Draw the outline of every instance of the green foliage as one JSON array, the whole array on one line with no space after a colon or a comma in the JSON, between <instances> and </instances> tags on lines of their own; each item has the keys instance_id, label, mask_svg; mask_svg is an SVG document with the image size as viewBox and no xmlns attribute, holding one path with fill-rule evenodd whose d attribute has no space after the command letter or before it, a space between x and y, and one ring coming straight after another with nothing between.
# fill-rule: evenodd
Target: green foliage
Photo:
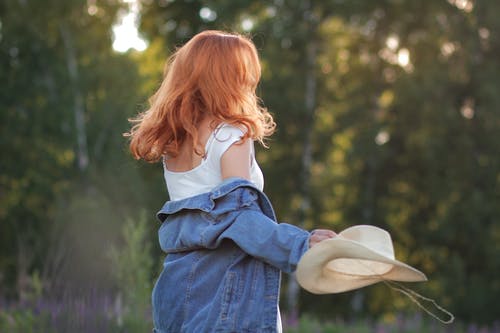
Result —
<instances>
[{"instance_id":1,"label":"green foliage","mask_svg":"<svg viewBox=\"0 0 500 333\"><path fill-rule=\"evenodd\" d=\"M156 238L147 234L143 216L136 222L122 222L142 209L153 213L166 198L160 167L134 162L126 152L126 142L120 134L128 130L127 118L146 108L146 99L160 83L163 63L174 48L200 30L212 28L240 31L251 35L261 54L263 73L259 94L278 122L278 131L269 143L271 150L258 150L258 159L266 176L266 189L282 221L303 222L307 228L327 227L338 231L353 224L373 224L389 229L394 239L397 257L425 271L431 281L418 287L421 293L434 298L464 321L490 322L496 319L496 302L500 295L499 226L500 147L497 143L500 124L499 36L498 1L276 1L270 2L222 0L141 1L142 31L150 40L150 48L142 53L116 54L111 47L111 27L122 4L116 1L54 0L47 2L4 0L0 6L0 280L0 296L14 298L46 292L60 296L73 287L85 294L94 287L108 290L117 280L125 304L145 310L152 267L144 253L160 254L158 245L144 251ZM330 296L301 295L301 310L325 318L331 313L348 318L360 315L383 316L397 311L413 311L409 304L378 285L352 293ZM89 165L81 168L82 155L76 113L80 95ZM306 77L312 68L315 75L315 112L306 112ZM302 169L306 126L312 126L312 163L309 171ZM302 221L298 213L308 172L311 202ZM204 6L217 13L215 19L202 19L199 12ZM306 63L312 40L317 45L315 61ZM137 270L129 271L121 251L125 249ZM105 254L111 244L115 249L113 267ZM14 314L27 323L35 319L22 312ZM303 324L320 329L317 323L304 317ZM253 26L244 30L241 22L251 19ZM68 70L74 60L77 74ZM22 279L32 276L30 287ZM123 240L118 240L123 225Z\"/></svg>"},{"instance_id":2,"label":"green foliage","mask_svg":"<svg viewBox=\"0 0 500 333\"><path fill-rule=\"evenodd\" d=\"M300 317L297 324L284 327L284 333L300 333L304 332L311 333L368 333L373 332L396 333L440 333L451 332L455 333L476 332L485 332L483 333L495 332L495 326L488 327L484 326L480 327L474 324L468 325L461 323L457 323L450 325L444 325L428 320L424 320L420 317L387 316L376 321L372 321L365 319L359 319L348 322L341 320L333 320L321 321L311 316L305 315Z\"/></svg>"},{"instance_id":3,"label":"green foliage","mask_svg":"<svg viewBox=\"0 0 500 333\"><path fill-rule=\"evenodd\" d=\"M460 317L470 320L492 321L495 313L480 308L494 309L500 290L495 278L498 273L498 236L498 198L500 151L496 143L500 124L498 110L500 81L491 75L500 67L495 51L498 47L498 21L490 14L500 9L494 2L467 2L465 7L451 1L348 2L284 1L269 3L246 1L196 1L188 8L187 1L157 2L145 4L142 28L149 37L161 37L168 51L201 29L214 28L242 31L242 20L251 19L255 25L249 32L257 45L262 58L263 79L258 91L278 122L278 131L272 138L270 151L259 151L258 158L266 176L266 189L282 219L305 223L307 228L324 227L340 230L354 224L374 224L389 230L393 236L398 257L420 268L430 276L430 282L421 286L422 293L440 300ZM332 297L302 296L302 310L333 309L338 313L348 315L356 311L378 314L389 313L395 309L411 311L411 307L397 296L385 297L387 291L374 287L359 291L361 306L355 311L351 303L353 294ZM306 60L311 41L318 41L319 47L314 65L316 76L316 106L313 117L313 160L310 170L311 206L304 221L299 221L298 212L303 192L301 161L305 149L304 138L310 115L306 111ZM197 14L204 6L218 14L214 21L205 21ZM471 247L470 239L482 240Z\"/></svg>"},{"instance_id":4,"label":"green foliage","mask_svg":"<svg viewBox=\"0 0 500 333\"><path fill-rule=\"evenodd\" d=\"M0 293L10 298L19 296L22 291L18 281L27 273L21 270L39 270L43 285L49 288L59 280L68 282L48 292L60 294L75 286L82 292L97 283L91 276L109 276L100 254L93 254L94 262L84 261L80 271L69 265L96 251L115 239L111 231L127 215L142 207L155 207L160 203L143 196L145 184L157 180L146 174L125 152L125 141L121 134L128 129L127 118L135 114L140 98L138 69L128 55L115 53L111 47L111 28L117 12L124 5L119 2L56 1L45 3L7 0L2 2L0 14L0 79L3 83L0 93L0 282ZM77 106L82 109L86 151L81 151L76 113ZM88 239L101 239L97 246L85 248ZM94 3L98 12L90 16L88 7ZM86 156L89 162L87 166L81 166L81 159ZM79 281L72 281L76 274L82 277ZM120 207L110 213L110 206ZM26 265L18 265L21 258ZM70 68L76 69L72 75Z\"/></svg>"},{"instance_id":5,"label":"green foliage","mask_svg":"<svg viewBox=\"0 0 500 333\"><path fill-rule=\"evenodd\" d=\"M31 275L27 277L27 282L26 280L27 287L23 290L24 292L20 295L20 299L24 302L32 303L37 301L43 294L44 290L43 286L43 282L40 276L40 274L36 269Z\"/></svg>"},{"instance_id":6,"label":"green foliage","mask_svg":"<svg viewBox=\"0 0 500 333\"><path fill-rule=\"evenodd\" d=\"M150 300L153 278L151 273L153 264L151 253L151 246L149 242L148 227L149 222L144 211L137 220L127 219L122 228L123 246L110 248L110 256L112 261L113 273L115 277L118 288L119 295L123 295L124 310L123 311L123 320L124 326L129 327L134 331L146 331L151 327L151 323L144 318L150 318Z\"/></svg>"},{"instance_id":7,"label":"green foliage","mask_svg":"<svg viewBox=\"0 0 500 333\"><path fill-rule=\"evenodd\" d=\"M5 311L0 311L0 332L21 333L31 333L44 332L50 333L57 332L49 327L49 313L40 314L36 314L30 309L17 309L19 310Z\"/></svg>"},{"instance_id":8,"label":"green foliage","mask_svg":"<svg viewBox=\"0 0 500 333\"><path fill-rule=\"evenodd\" d=\"M499 84L497 80L477 82L475 77L483 77L494 58L490 47L483 44L478 32L488 30L496 23L478 19L485 14L480 8L471 12L440 3L426 2L414 10L419 10L418 19L410 14L412 4L407 1L358 13L358 23L335 17L325 20L322 30L323 38L334 42L326 44L319 64L326 73L320 93L321 106L318 115L318 156L314 170L315 219L325 225L332 225L340 230L348 225L363 223L374 224L387 228L396 242L396 252L399 257L423 269L431 278L431 282L421 288L454 308L459 316L473 320L492 320L493 313L471 310L480 304L494 306L499 290L496 285L485 294L479 289L494 279L488 267L498 267L489 245L497 241L491 236L496 234L493 221L498 218L497 192L499 160L490 158L499 154L495 131L491 126L491 117L499 120L497 98L486 94L486 86ZM367 288L366 308L372 313L402 306L384 300L378 288ZM404 66L391 58L391 52L396 54L405 49L409 50L410 62ZM481 239L481 243L470 248L469 239ZM483 258L489 264L477 265L477 258ZM389 46L388 38L398 39L395 45ZM480 53L481 60L473 61ZM322 145L323 140L332 145ZM448 41L455 41L451 48ZM447 47L453 50L449 55Z\"/></svg>"}]
</instances>

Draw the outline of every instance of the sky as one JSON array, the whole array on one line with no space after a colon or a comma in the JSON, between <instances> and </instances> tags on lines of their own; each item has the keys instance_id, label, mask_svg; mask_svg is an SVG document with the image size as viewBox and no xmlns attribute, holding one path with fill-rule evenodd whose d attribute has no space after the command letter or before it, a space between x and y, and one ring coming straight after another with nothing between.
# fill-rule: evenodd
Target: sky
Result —
<instances>
[{"instance_id":1,"label":"sky","mask_svg":"<svg viewBox=\"0 0 500 333\"><path fill-rule=\"evenodd\" d=\"M138 51L144 51L147 47L147 41L141 38L137 28L139 24L140 16L140 3L136 0L121 0L129 5L129 10L119 15L118 22L114 25L113 30L114 39L113 40L113 49L119 52L125 52L132 48ZM206 21L214 21L217 17L217 13L214 11L207 7L202 7L199 13L200 17L201 18ZM254 27L254 23L250 18L246 18L241 21L241 26L244 31L250 31ZM93 9L89 8L89 13Z\"/></svg>"},{"instance_id":2,"label":"sky","mask_svg":"<svg viewBox=\"0 0 500 333\"><path fill-rule=\"evenodd\" d=\"M129 4L129 11L125 12L120 15L117 24L113 28L113 33L114 37L113 44L113 49L119 52L125 52L132 48L138 51L144 51L147 47L147 42L140 36L137 28L139 23L139 9L140 11L139 3L135 0L121 0L124 2Z\"/></svg>"},{"instance_id":3,"label":"sky","mask_svg":"<svg viewBox=\"0 0 500 333\"><path fill-rule=\"evenodd\" d=\"M120 15L117 23L113 28L114 39L113 42L113 49L119 52L125 52L132 48L138 51L144 51L147 47L147 41L140 37L137 26L138 27L140 18L140 3L136 0L120 0L129 5L129 10ZM398 54L393 57L397 63L404 67L411 68L411 64L409 64L409 53L405 52L408 50L401 50ZM473 2L469 0L448 0L448 2L467 12L471 11L473 7ZM215 12L206 7L203 7L200 12L200 17L205 20L212 21L216 19L217 15ZM242 26L243 30L247 31L252 29L254 23L248 19L242 21ZM388 40L388 45L389 49L393 49L392 44L397 43L397 40ZM89 7L89 12L90 14L93 8Z\"/></svg>"}]
</instances>

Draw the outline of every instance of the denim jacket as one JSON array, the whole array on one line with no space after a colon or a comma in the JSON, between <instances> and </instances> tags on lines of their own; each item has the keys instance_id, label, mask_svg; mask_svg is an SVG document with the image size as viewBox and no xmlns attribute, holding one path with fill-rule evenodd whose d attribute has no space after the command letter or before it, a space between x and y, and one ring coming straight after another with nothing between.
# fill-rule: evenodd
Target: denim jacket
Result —
<instances>
[{"instance_id":1,"label":"denim jacket","mask_svg":"<svg viewBox=\"0 0 500 333\"><path fill-rule=\"evenodd\" d=\"M209 192L181 200L167 202L156 215L162 224L159 230L159 240L162 250L167 253L163 269L154 287L152 297L155 332L162 333L254 332L276 332L277 314L281 271L289 273L294 271L299 260L308 247L310 233L287 223L277 223L273 209L267 197L250 182L240 178L230 178Z\"/></svg>"}]
</instances>

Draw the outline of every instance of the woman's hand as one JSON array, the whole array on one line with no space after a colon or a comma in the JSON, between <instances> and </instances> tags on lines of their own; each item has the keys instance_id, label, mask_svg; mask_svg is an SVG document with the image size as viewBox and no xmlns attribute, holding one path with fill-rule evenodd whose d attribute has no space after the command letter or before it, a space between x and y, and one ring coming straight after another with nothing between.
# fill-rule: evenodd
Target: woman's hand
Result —
<instances>
[{"instance_id":1,"label":"woman's hand","mask_svg":"<svg viewBox=\"0 0 500 333\"><path fill-rule=\"evenodd\" d=\"M310 248L324 240L332 238L338 235L334 232L330 230L324 229L317 229L313 231L312 232L309 241L309 248Z\"/></svg>"}]
</instances>

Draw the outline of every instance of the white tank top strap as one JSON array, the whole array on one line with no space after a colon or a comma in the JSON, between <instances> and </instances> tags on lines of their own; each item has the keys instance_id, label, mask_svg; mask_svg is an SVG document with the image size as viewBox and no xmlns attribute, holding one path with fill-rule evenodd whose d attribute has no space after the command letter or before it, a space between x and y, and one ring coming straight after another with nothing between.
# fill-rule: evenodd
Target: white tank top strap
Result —
<instances>
[{"instance_id":1,"label":"white tank top strap","mask_svg":"<svg viewBox=\"0 0 500 333\"><path fill-rule=\"evenodd\" d=\"M205 155L200 165L190 170L182 172L177 172L169 171L166 167L166 158L162 159L164 171L164 175L171 200L179 200L202 193L207 192L222 182L221 167L221 159L224 153L234 144L241 140L244 134L243 130L235 126L224 123L217 127L209 137L205 146ZM263 190L264 180L262 172L255 159L253 146L252 148L251 181L261 190Z\"/></svg>"},{"instance_id":2,"label":"white tank top strap","mask_svg":"<svg viewBox=\"0 0 500 333\"><path fill-rule=\"evenodd\" d=\"M209 163L214 167L219 167L222 156L229 148L230 146L239 141L240 141L244 133L240 128L227 124L223 123L216 128L211 135L207 143L206 152L206 157Z\"/></svg>"},{"instance_id":3,"label":"white tank top strap","mask_svg":"<svg viewBox=\"0 0 500 333\"><path fill-rule=\"evenodd\" d=\"M206 143L205 148L205 154L204 158L205 160L208 156L211 149L213 145L214 139L215 141L215 136L214 134L222 124L218 126L217 126L215 130L211 133Z\"/></svg>"}]
</instances>

